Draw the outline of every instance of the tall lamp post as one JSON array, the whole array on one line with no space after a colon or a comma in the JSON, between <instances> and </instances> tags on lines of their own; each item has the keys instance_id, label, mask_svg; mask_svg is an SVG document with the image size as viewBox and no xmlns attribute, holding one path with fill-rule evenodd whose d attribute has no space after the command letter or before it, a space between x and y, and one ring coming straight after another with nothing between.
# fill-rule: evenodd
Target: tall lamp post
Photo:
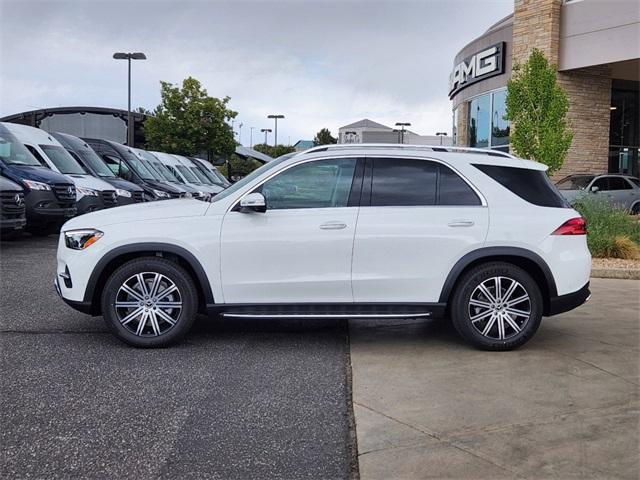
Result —
<instances>
[{"instance_id":1,"label":"tall lamp post","mask_svg":"<svg viewBox=\"0 0 640 480\"><path fill-rule=\"evenodd\" d=\"M242 121L239 125L238 136L238 141L241 146L242 146L242 138L241 133L243 125Z\"/></svg>"},{"instance_id":2,"label":"tall lamp post","mask_svg":"<svg viewBox=\"0 0 640 480\"><path fill-rule=\"evenodd\" d=\"M440 144L441 146L443 141L442 137L444 136L447 136L447 133L445 132L436 132L436 136L439 136L440 138Z\"/></svg>"},{"instance_id":3,"label":"tall lamp post","mask_svg":"<svg viewBox=\"0 0 640 480\"><path fill-rule=\"evenodd\" d=\"M264 133L265 137L264 144L267 145L267 139L268 133L272 132L272 129L261 129L261 132Z\"/></svg>"},{"instance_id":4,"label":"tall lamp post","mask_svg":"<svg viewBox=\"0 0 640 480\"><path fill-rule=\"evenodd\" d=\"M396 122L395 125L399 127L401 127L400 132L400 143L404 144L404 139L405 127L411 126L411 123L407 122Z\"/></svg>"},{"instance_id":5,"label":"tall lamp post","mask_svg":"<svg viewBox=\"0 0 640 480\"><path fill-rule=\"evenodd\" d=\"M285 117L284 115L280 114L272 114L267 116L268 119L274 119L275 123L274 142L274 147L277 146L277 137L278 119L284 119Z\"/></svg>"},{"instance_id":6,"label":"tall lamp post","mask_svg":"<svg viewBox=\"0 0 640 480\"><path fill-rule=\"evenodd\" d=\"M147 58L145 54L141 52L128 53L122 52L117 52L113 54L113 58L119 60L128 60L128 98L127 121L127 146L134 147L134 128L132 124L131 107L131 60L146 60Z\"/></svg>"}]
</instances>

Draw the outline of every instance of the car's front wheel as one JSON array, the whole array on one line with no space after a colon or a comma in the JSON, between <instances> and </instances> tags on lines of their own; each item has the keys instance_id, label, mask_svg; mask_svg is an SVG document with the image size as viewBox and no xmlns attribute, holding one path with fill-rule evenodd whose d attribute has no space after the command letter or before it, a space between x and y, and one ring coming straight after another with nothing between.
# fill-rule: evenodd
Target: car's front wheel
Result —
<instances>
[{"instance_id":1,"label":"car's front wheel","mask_svg":"<svg viewBox=\"0 0 640 480\"><path fill-rule=\"evenodd\" d=\"M114 271L105 284L102 296L102 310L105 321L110 330L121 340L136 347L161 347L176 343L190 330L196 315L198 298L196 288L189 274L181 267L175 263L165 259L156 257L147 257L127 262Z\"/></svg>"},{"instance_id":2,"label":"car's front wheel","mask_svg":"<svg viewBox=\"0 0 640 480\"><path fill-rule=\"evenodd\" d=\"M478 266L465 273L459 282L452 299L451 312L453 324L461 336L480 349L497 351L515 349L530 340L540 325L543 309L543 302L540 289L532 277L521 268L512 264L500 262L493 262Z\"/></svg>"}]
</instances>

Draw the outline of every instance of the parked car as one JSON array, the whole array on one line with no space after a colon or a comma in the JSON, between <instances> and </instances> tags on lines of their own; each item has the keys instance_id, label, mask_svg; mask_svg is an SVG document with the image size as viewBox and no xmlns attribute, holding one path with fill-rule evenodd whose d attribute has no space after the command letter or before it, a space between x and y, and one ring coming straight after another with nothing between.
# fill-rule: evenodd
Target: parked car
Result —
<instances>
[{"instance_id":1,"label":"parked car","mask_svg":"<svg viewBox=\"0 0 640 480\"><path fill-rule=\"evenodd\" d=\"M86 142L78 137L67 134L53 132L52 136L82 165L84 169L92 175L110 184L115 190L117 197L117 206L125 205L133 203L138 203L144 201L144 190L134 183L118 178L104 162Z\"/></svg>"},{"instance_id":2,"label":"parked car","mask_svg":"<svg viewBox=\"0 0 640 480\"><path fill-rule=\"evenodd\" d=\"M190 169L190 165L185 163L179 155L169 154L162 152L150 152L155 156L167 167L180 182L207 193L211 195L215 195L223 189L223 188L205 185L201 182Z\"/></svg>"},{"instance_id":3,"label":"parked car","mask_svg":"<svg viewBox=\"0 0 640 480\"><path fill-rule=\"evenodd\" d=\"M194 163L197 166L206 174L211 181L219 185L223 188L231 187L231 182L214 166L210 163L205 160L194 157L189 157Z\"/></svg>"},{"instance_id":4,"label":"parked car","mask_svg":"<svg viewBox=\"0 0 640 480\"><path fill-rule=\"evenodd\" d=\"M211 180L201 169L191 157L176 155L176 156L191 172L201 184L206 186L211 189L211 188L215 189L215 193L219 193L221 191L225 188L217 181Z\"/></svg>"},{"instance_id":5,"label":"parked car","mask_svg":"<svg viewBox=\"0 0 640 480\"><path fill-rule=\"evenodd\" d=\"M6 237L22 230L26 224L24 193L24 189L18 184L4 177L0 177L0 236Z\"/></svg>"},{"instance_id":6,"label":"parked car","mask_svg":"<svg viewBox=\"0 0 640 480\"><path fill-rule=\"evenodd\" d=\"M76 189L74 183L68 178L42 165L10 131L6 128L4 123L0 123L0 174L23 187L27 222L26 230L35 235L43 236L57 231L64 222L77 214L76 203Z\"/></svg>"},{"instance_id":7,"label":"parked car","mask_svg":"<svg viewBox=\"0 0 640 480\"><path fill-rule=\"evenodd\" d=\"M116 193L112 186L88 174L84 169L51 134L41 129L20 124L6 123L7 127L16 137L32 154L43 165L70 178L76 186L76 204L79 215L105 208L109 208L117 205L117 198Z\"/></svg>"},{"instance_id":8,"label":"parked car","mask_svg":"<svg viewBox=\"0 0 640 480\"><path fill-rule=\"evenodd\" d=\"M138 156L140 160L154 176L157 180L171 185L182 192L184 197L189 198L195 198L201 200L208 200L209 195L185 184L182 184L178 181L173 179L158 168L158 165L161 165L158 159L149 152L141 149L132 148L132 151Z\"/></svg>"},{"instance_id":9,"label":"parked car","mask_svg":"<svg viewBox=\"0 0 640 480\"><path fill-rule=\"evenodd\" d=\"M336 145L307 150L289 158L267 163L213 198L210 204L189 200L131 206L116 219L101 212L71 220L64 226L59 245L56 284L63 301L83 312L103 316L111 331L124 342L141 347L159 347L179 341L191 327L197 312L236 317L275 318L336 318L433 317L449 315L460 335L478 347L489 350L508 350L522 345L532 338L544 316L554 315L579 306L588 299L591 258L586 241L586 224L546 177L545 166L500 152L411 146Z\"/></svg>"},{"instance_id":10,"label":"parked car","mask_svg":"<svg viewBox=\"0 0 640 480\"><path fill-rule=\"evenodd\" d=\"M159 181L154 176L143 164L130 148L113 141L87 138L83 138L89 145L106 163L115 175L140 186L145 191L145 201L160 200L164 200L172 198L180 198L185 196L185 192L167 183Z\"/></svg>"},{"instance_id":11,"label":"parked car","mask_svg":"<svg viewBox=\"0 0 640 480\"><path fill-rule=\"evenodd\" d=\"M632 214L636 215L640 214L640 179L628 175L610 174L602 175L580 174L566 176L556 184L561 193L568 201L573 202L589 194L593 194L595 198L601 198L628 211Z\"/></svg>"}]
</instances>

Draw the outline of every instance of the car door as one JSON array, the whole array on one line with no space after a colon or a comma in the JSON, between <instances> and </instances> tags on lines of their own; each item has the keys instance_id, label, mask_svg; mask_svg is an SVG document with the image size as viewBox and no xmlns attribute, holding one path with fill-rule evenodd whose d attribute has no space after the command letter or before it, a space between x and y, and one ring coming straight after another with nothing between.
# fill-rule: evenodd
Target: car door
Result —
<instances>
[{"instance_id":1,"label":"car door","mask_svg":"<svg viewBox=\"0 0 640 480\"><path fill-rule=\"evenodd\" d=\"M438 162L419 158L368 158L363 185L361 206L355 235L352 277L354 301L358 303L425 303L438 302L444 281L456 261L469 251L482 246L488 231L488 210L483 199L461 176L450 167Z\"/></svg>"},{"instance_id":2,"label":"car door","mask_svg":"<svg viewBox=\"0 0 640 480\"><path fill-rule=\"evenodd\" d=\"M607 176L598 178L593 185L598 187L597 193L606 196L607 201L616 206L627 209L630 208L634 198L632 186L623 177L615 176Z\"/></svg>"},{"instance_id":3,"label":"car door","mask_svg":"<svg viewBox=\"0 0 640 480\"><path fill-rule=\"evenodd\" d=\"M242 211L238 206L231 208L224 218L221 233L221 277L225 304L297 303L351 303L353 299L351 288L351 267L353 240L358 212L359 190L362 179L361 173L363 160L352 158L332 158L307 161L290 166L267 180L253 191L262 193L266 200L267 209L264 213Z\"/></svg>"}]
</instances>

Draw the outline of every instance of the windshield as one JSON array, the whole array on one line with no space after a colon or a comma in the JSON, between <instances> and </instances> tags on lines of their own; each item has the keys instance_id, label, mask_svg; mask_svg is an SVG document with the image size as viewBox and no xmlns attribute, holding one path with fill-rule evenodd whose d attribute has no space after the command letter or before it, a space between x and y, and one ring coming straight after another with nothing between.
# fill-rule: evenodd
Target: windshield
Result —
<instances>
[{"instance_id":1,"label":"windshield","mask_svg":"<svg viewBox=\"0 0 640 480\"><path fill-rule=\"evenodd\" d=\"M127 163L136 173L140 177L145 180L155 180L154 176L149 170L142 162L143 161L132 155L127 157Z\"/></svg>"},{"instance_id":2,"label":"windshield","mask_svg":"<svg viewBox=\"0 0 640 480\"><path fill-rule=\"evenodd\" d=\"M142 160L144 164L157 180L164 182L166 179L164 175L157 169L154 162L151 162L146 160Z\"/></svg>"},{"instance_id":3,"label":"windshield","mask_svg":"<svg viewBox=\"0 0 640 480\"><path fill-rule=\"evenodd\" d=\"M580 190L585 189L590 182L595 178L593 175L573 175L565 178L559 181L556 185L559 190Z\"/></svg>"},{"instance_id":4,"label":"windshield","mask_svg":"<svg viewBox=\"0 0 640 480\"><path fill-rule=\"evenodd\" d=\"M161 174L162 174L165 179L171 182L177 183L181 183L179 179L175 176L171 170L170 170L163 164L158 161L154 161L156 162L152 162L152 164L157 171Z\"/></svg>"},{"instance_id":5,"label":"windshield","mask_svg":"<svg viewBox=\"0 0 640 480\"><path fill-rule=\"evenodd\" d=\"M27 148L8 132L0 132L0 160L7 165L42 166L40 162L29 152Z\"/></svg>"},{"instance_id":6,"label":"windshield","mask_svg":"<svg viewBox=\"0 0 640 480\"><path fill-rule=\"evenodd\" d=\"M216 168L214 166L213 170L207 170L211 174L216 176L223 185L229 185L230 183L226 177Z\"/></svg>"},{"instance_id":7,"label":"windshield","mask_svg":"<svg viewBox=\"0 0 640 480\"><path fill-rule=\"evenodd\" d=\"M81 159L84 162L95 172L97 176L102 177L111 178L115 178L115 176L109 168L91 148L87 146L74 151Z\"/></svg>"},{"instance_id":8,"label":"windshield","mask_svg":"<svg viewBox=\"0 0 640 480\"><path fill-rule=\"evenodd\" d=\"M200 183L207 184L211 185L212 183L198 168L194 166L195 167L190 167L190 169L200 182Z\"/></svg>"},{"instance_id":9,"label":"windshield","mask_svg":"<svg viewBox=\"0 0 640 480\"><path fill-rule=\"evenodd\" d=\"M60 173L65 174L75 174L84 175L87 173L83 168L63 147L52 145L40 145L40 148L44 151L47 156L53 163Z\"/></svg>"},{"instance_id":10,"label":"windshield","mask_svg":"<svg viewBox=\"0 0 640 480\"><path fill-rule=\"evenodd\" d=\"M271 169L277 166L288 159L286 158L279 158L266 163L226 189L214 196L211 201L215 202L225 198L242 188L258 177L266 173Z\"/></svg>"},{"instance_id":11,"label":"windshield","mask_svg":"<svg viewBox=\"0 0 640 480\"><path fill-rule=\"evenodd\" d=\"M224 186L227 184L218 178L215 174L204 167L199 171L208 179L209 183L220 186Z\"/></svg>"},{"instance_id":12,"label":"windshield","mask_svg":"<svg viewBox=\"0 0 640 480\"><path fill-rule=\"evenodd\" d=\"M192 183L196 184L200 183L198 179L191 172L188 167L187 167L183 165L175 165L175 166L183 176L186 180L188 183Z\"/></svg>"}]
</instances>

